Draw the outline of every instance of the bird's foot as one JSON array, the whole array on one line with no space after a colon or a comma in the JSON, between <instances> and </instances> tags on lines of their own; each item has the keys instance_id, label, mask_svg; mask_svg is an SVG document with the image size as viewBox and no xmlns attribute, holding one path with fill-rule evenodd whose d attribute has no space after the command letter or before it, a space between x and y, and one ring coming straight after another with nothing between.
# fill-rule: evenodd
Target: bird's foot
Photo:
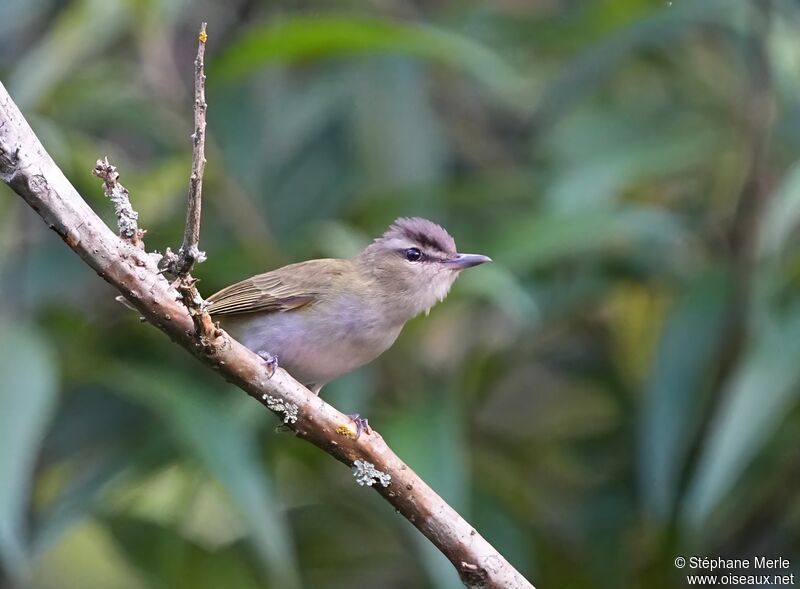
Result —
<instances>
[{"instance_id":1,"label":"bird's foot","mask_svg":"<svg viewBox=\"0 0 800 589\"><path fill-rule=\"evenodd\" d=\"M366 418L362 418L359 414L353 414L351 415L347 415L353 422L356 428L356 432L355 439L358 440L363 431L370 435L372 431Z\"/></svg>"},{"instance_id":2,"label":"bird's foot","mask_svg":"<svg viewBox=\"0 0 800 589\"><path fill-rule=\"evenodd\" d=\"M271 378L274 374L279 365L277 356L273 355L268 352L262 350L255 353L265 362L268 372L268 377Z\"/></svg>"}]
</instances>

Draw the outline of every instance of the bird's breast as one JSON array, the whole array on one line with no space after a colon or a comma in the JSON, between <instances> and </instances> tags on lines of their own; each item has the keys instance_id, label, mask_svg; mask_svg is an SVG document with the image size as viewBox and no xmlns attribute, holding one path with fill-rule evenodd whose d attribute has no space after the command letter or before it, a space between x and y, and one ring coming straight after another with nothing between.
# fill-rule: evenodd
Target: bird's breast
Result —
<instances>
[{"instance_id":1,"label":"bird's breast","mask_svg":"<svg viewBox=\"0 0 800 589\"><path fill-rule=\"evenodd\" d=\"M321 303L299 310L280 313L256 313L222 318L222 326L244 345L254 351L265 351L277 356L281 367L285 368L293 377L305 384L323 384L374 360L394 343L402 328L402 324L396 325L385 320L379 312L368 312L344 301L334 305Z\"/></svg>"}]
</instances>

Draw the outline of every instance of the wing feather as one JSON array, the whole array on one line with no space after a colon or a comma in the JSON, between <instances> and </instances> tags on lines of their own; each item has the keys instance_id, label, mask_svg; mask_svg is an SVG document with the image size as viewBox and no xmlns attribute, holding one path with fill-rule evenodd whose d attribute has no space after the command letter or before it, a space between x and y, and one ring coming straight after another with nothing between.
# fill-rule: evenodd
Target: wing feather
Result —
<instances>
[{"instance_id":1,"label":"wing feather","mask_svg":"<svg viewBox=\"0 0 800 589\"><path fill-rule=\"evenodd\" d=\"M208 312L212 315L239 314L257 312L284 312L298 309L313 303L326 293L337 278L342 276L351 262L344 260L313 260L286 266L270 272L254 276L225 288L208 298Z\"/></svg>"}]
</instances>

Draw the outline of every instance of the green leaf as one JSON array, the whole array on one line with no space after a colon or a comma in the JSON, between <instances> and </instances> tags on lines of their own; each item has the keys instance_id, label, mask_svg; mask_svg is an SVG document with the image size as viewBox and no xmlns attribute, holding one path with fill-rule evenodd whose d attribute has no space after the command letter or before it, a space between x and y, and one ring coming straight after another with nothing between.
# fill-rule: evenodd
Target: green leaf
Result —
<instances>
[{"instance_id":1,"label":"green leaf","mask_svg":"<svg viewBox=\"0 0 800 589\"><path fill-rule=\"evenodd\" d=\"M131 517L113 516L102 518L118 545L131 562L158 587L190 587L198 589L223 587L250 588L256 589L261 585L241 553L234 550L208 550L186 539L170 528L151 522Z\"/></svg>"},{"instance_id":2,"label":"green leaf","mask_svg":"<svg viewBox=\"0 0 800 589\"><path fill-rule=\"evenodd\" d=\"M112 373L116 389L146 405L165 421L169 429L185 447L197 456L226 489L249 524L251 538L258 554L267 569L268 575L277 586L291 588L300 587L299 575L290 539L291 533L272 491L270 480L258 458L256 441L253 428L235 417L231 403L225 403L211 393L172 373L159 373L142 367L134 371L116 367ZM235 403L240 400L239 391L234 391Z\"/></svg>"},{"instance_id":3,"label":"green leaf","mask_svg":"<svg viewBox=\"0 0 800 589\"><path fill-rule=\"evenodd\" d=\"M679 118L632 113L624 118L618 117L616 111L607 107L585 106L572 112L569 118L554 130L548 143L558 159L557 173L549 183L543 197L549 209L554 211L583 210L605 206L619 198L625 189L650 179L660 179L685 170L695 169L717 154L723 141L718 130L706 121L686 114Z\"/></svg>"},{"instance_id":4,"label":"green leaf","mask_svg":"<svg viewBox=\"0 0 800 589\"><path fill-rule=\"evenodd\" d=\"M513 267L536 268L544 267L563 257L594 253L614 248L652 248L668 250L677 243L682 231L676 218L667 212L657 209L627 207L616 210L561 212L530 217L516 223L509 223L497 237L491 254L496 260Z\"/></svg>"},{"instance_id":5,"label":"green leaf","mask_svg":"<svg viewBox=\"0 0 800 589\"><path fill-rule=\"evenodd\" d=\"M70 529L62 540L35 561L29 581L23 587L39 588L122 589L155 589L155 586L145 583L142 575L132 567L114 543L114 539L103 524L93 519L86 519Z\"/></svg>"},{"instance_id":6,"label":"green leaf","mask_svg":"<svg viewBox=\"0 0 800 589\"><path fill-rule=\"evenodd\" d=\"M0 21L0 35L5 39L17 37L38 19L41 19L46 11L51 9L50 2L45 1L35 2L30 2L30 0L5 0L3 4L3 17Z\"/></svg>"},{"instance_id":7,"label":"green leaf","mask_svg":"<svg viewBox=\"0 0 800 589\"><path fill-rule=\"evenodd\" d=\"M800 221L800 164L795 164L786 174L781 185L768 201L768 209L763 218L759 232L759 254L765 257L778 254L782 251L793 231Z\"/></svg>"},{"instance_id":8,"label":"green leaf","mask_svg":"<svg viewBox=\"0 0 800 589\"><path fill-rule=\"evenodd\" d=\"M123 487L126 483L130 485L135 476L161 468L167 460L174 460L174 454L165 442L166 433L152 431L143 445L138 439L115 450L113 454L93 470L89 476L78 478L65 489L42 516L31 540L31 553L33 558L37 558L46 553L69 531L79 522L88 516L96 506L101 497L111 488ZM113 441L105 440L112 446Z\"/></svg>"},{"instance_id":9,"label":"green leaf","mask_svg":"<svg viewBox=\"0 0 800 589\"><path fill-rule=\"evenodd\" d=\"M124 29L126 22L125 4L119 0L79 0L68 5L48 31L29 52L16 62L14 70L9 79L9 90L19 107L33 106L47 95L50 90L72 71L75 66L94 52L100 51L116 39Z\"/></svg>"},{"instance_id":10,"label":"green leaf","mask_svg":"<svg viewBox=\"0 0 800 589\"><path fill-rule=\"evenodd\" d=\"M703 525L710 513L733 487L737 480L781 422L797 395L800 378L800 317L796 314L790 319L765 325L755 339L749 351L725 389L723 398L713 420L685 500L683 518L690 526L697 528Z\"/></svg>"},{"instance_id":11,"label":"green leaf","mask_svg":"<svg viewBox=\"0 0 800 589\"><path fill-rule=\"evenodd\" d=\"M459 289L462 294L469 294L473 296L479 296L491 301L513 318L519 327L530 325L532 321L538 321L541 317L541 311L533 293L525 287L513 273L504 265L490 264L482 268L481 272L467 273L459 279Z\"/></svg>"},{"instance_id":12,"label":"green leaf","mask_svg":"<svg viewBox=\"0 0 800 589\"><path fill-rule=\"evenodd\" d=\"M675 45L696 28L711 23L717 26L737 12L741 15L742 7L748 5L732 0L706 0L702 2L676 2L632 24L618 34L609 35L607 39L599 43L593 43L577 57L563 66L563 72L549 87L537 106L536 118L549 124L556 120L572 106L574 102L606 77L619 70L620 62L645 48L663 46L667 44Z\"/></svg>"},{"instance_id":13,"label":"green leaf","mask_svg":"<svg viewBox=\"0 0 800 589\"><path fill-rule=\"evenodd\" d=\"M719 271L712 271L695 279L690 287L684 291L669 313L662 332L646 396L643 402L641 419L639 463L640 483L645 503L650 511L662 518L667 517L672 510L678 488L679 478L699 417L697 401L703 385L712 372L710 368L723 333L728 287L726 276Z\"/></svg>"},{"instance_id":14,"label":"green leaf","mask_svg":"<svg viewBox=\"0 0 800 589\"><path fill-rule=\"evenodd\" d=\"M426 25L369 18L331 16L289 17L277 22L255 27L231 45L212 67L209 79L242 76L271 63L282 62L301 62L339 56L390 54L400 54L412 56L443 64L468 73L490 86L504 88L517 83L517 78L506 63L491 50L466 37Z\"/></svg>"},{"instance_id":15,"label":"green leaf","mask_svg":"<svg viewBox=\"0 0 800 589\"><path fill-rule=\"evenodd\" d=\"M457 396L433 392L428 395L423 395L405 407L394 412L392 421L385 427L387 439L392 440L393 449L401 456L408 457L409 464L425 481L453 507L466 517L468 487L467 482L467 458L465 454L467 446L461 421L462 415ZM435 586L445 589L461 587L461 583L448 560L422 536L416 530L408 528L411 533L422 563Z\"/></svg>"},{"instance_id":16,"label":"green leaf","mask_svg":"<svg viewBox=\"0 0 800 589\"><path fill-rule=\"evenodd\" d=\"M19 574L26 565L27 553L25 524L33 471L45 430L51 418L57 398L56 359L48 342L32 328L5 325L0 327L0 447L4 449L0 454L0 550L0 558L12 575Z\"/></svg>"},{"instance_id":17,"label":"green leaf","mask_svg":"<svg viewBox=\"0 0 800 589\"><path fill-rule=\"evenodd\" d=\"M400 59L392 59L382 63L373 63L358 80L359 85L354 112L357 139L367 187L382 191L398 190L407 187L426 186L438 180L443 176L448 159L445 136L431 103L428 81L420 64Z\"/></svg>"}]
</instances>

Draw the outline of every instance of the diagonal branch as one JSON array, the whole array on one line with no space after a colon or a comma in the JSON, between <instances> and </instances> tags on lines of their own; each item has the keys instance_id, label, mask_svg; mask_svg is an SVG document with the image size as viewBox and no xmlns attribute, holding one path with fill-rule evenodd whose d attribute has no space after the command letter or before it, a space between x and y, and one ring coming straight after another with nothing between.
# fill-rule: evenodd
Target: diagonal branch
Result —
<instances>
[{"instance_id":1,"label":"diagonal branch","mask_svg":"<svg viewBox=\"0 0 800 589\"><path fill-rule=\"evenodd\" d=\"M116 288L144 318L205 364L277 414L298 437L313 444L353 469L356 483L374 488L402 515L425 535L453 564L465 585L471 588L500 589L533 589L532 585L466 521L393 452L380 435L375 431L356 439L349 418L306 389L282 369L272 370L262 359L217 328L199 330L194 314L181 302L182 298L159 270L155 257L114 234L86 203L50 157L0 82L0 178L22 197L64 241L77 254L105 280Z\"/></svg>"}]
</instances>

